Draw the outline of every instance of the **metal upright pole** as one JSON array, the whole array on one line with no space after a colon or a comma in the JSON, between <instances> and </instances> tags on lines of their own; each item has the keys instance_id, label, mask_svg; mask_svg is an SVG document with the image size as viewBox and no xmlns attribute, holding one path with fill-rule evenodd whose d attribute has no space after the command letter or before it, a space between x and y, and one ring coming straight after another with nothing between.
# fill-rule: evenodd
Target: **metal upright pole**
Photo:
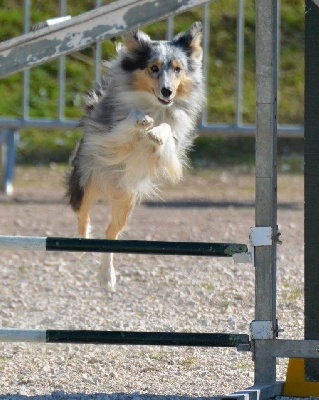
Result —
<instances>
[{"instance_id":1,"label":"metal upright pole","mask_svg":"<svg viewBox=\"0 0 319 400\"><path fill-rule=\"evenodd\" d=\"M305 12L305 146L304 150L305 164L305 229L304 233L305 245L304 252L305 264L305 338L310 340L319 339L319 239L318 231L319 229L319 73L319 7L313 1L307 0ZM313 381L319 381L319 361L311 358L305 361L305 370L306 380Z\"/></svg>"},{"instance_id":2,"label":"metal upright pole","mask_svg":"<svg viewBox=\"0 0 319 400\"><path fill-rule=\"evenodd\" d=\"M59 75L58 73L59 81L59 90L58 111L58 117L61 122L65 119L65 77L66 61L65 56L61 56L59 59ZM66 13L66 0L60 0L60 15L65 17Z\"/></svg>"},{"instance_id":3,"label":"metal upright pole","mask_svg":"<svg viewBox=\"0 0 319 400\"><path fill-rule=\"evenodd\" d=\"M94 57L95 55L95 80L96 82L100 82L101 80L101 65L102 43L100 42L96 42L94 48L95 52ZM96 0L95 3L95 7L97 8L101 7L102 3L101 0Z\"/></svg>"},{"instance_id":4,"label":"metal upright pole","mask_svg":"<svg viewBox=\"0 0 319 400\"><path fill-rule=\"evenodd\" d=\"M30 87L30 70L28 69L23 72L23 102L22 106L23 110L23 119L28 121L29 117L29 109ZM31 16L30 18L31 10L31 0L25 0L24 3L24 33L26 33L30 32L30 22Z\"/></svg>"},{"instance_id":5,"label":"metal upright pole","mask_svg":"<svg viewBox=\"0 0 319 400\"><path fill-rule=\"evenodd\" d=\"M276 321L276 272L277 204L277 178L276 167L277 145L277 15L278 9L276 0L256 1L256 95L257 99L256 106L256 212L255 219L256 227L272 227L273 236L272 245L255 247L255 286L256 290L255 299L255 320L271 325L271 337L260 339L274 340L277 332ZM276 380L276 359L266 346L263 346L265 340L254 340L255 370L255 384L273 384Z\"/></svg>"},{"instance_id":6,"label":"metal upright pole","mask_svg":"<svg viewBox=\"0 0 319 400\"><path fill-rule=\"evenodd\" d=\"M244 0L239 0L238 3L237 31L237 41L236 48L237 54L236 65L237 63L236 70L237 79L236 90L236 123L239 127L242 123L243 88L244 74L244 30L245 16L244 9L245 7Z\"/></svg>"}]
</instances>

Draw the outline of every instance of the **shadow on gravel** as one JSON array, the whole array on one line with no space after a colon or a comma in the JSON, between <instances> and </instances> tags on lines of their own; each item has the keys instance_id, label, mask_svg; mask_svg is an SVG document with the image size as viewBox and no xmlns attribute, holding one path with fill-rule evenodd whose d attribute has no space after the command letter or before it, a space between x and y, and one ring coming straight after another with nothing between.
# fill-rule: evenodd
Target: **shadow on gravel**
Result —
<instances>
[{"instance_id":1,"label":"shadow on gravel","mask_svg":"<svg viewBox=\"0 0 319 400\"><path fill-rule=\"evenodd\" d=\"M188 396L166 395L138 394L132 393L134 394L115 393L111 394L103 393L89 394L73 393L67 394L62 391L56 391L51 394L45 395L36 395L32 396L12 394L0 395L0 400L219 400L221 397L194 397Z\"/></svg>"},{"instance_id":2,"label":"shadow on gravel","mask_svg":"<svg viewBox=\"0 0 319 400\"><path fill-rule=\"evenodd\" d=\"M234 208L236 209L241 208L255 208L255 202L251 201L204 201L206 200L200 201L185 200L181 201L177 200L175 201L165 201L161 202L155 201L146 201L142 203L145 206L155 208L217 208L221 209ZM278 209L293 210L297 210L302 209L303 205L301 203L293 202L282 202L278 203Z\"/></svg>"},{"instance_id":3,"label":"shadow on gravel","mask_svg":"<svg viewBox=\"0 0 319 400\"><path fill-rule=\"evenodd\" d=\"M236 209L245 208L255 208L255 201L222 201L200 200L185 200L154 201L143 201L142 205L152 208L212 208L223 209L232 208ZM3 203L18 204L31 205L38 204L59 205L67 204L66 200L62 198L42 198L17 196L17 197L0 196L0 204ZM296 202L278 202L278 209L289 210L299 210L303 209L303 204Z\"/></svg>"}]
</instances>

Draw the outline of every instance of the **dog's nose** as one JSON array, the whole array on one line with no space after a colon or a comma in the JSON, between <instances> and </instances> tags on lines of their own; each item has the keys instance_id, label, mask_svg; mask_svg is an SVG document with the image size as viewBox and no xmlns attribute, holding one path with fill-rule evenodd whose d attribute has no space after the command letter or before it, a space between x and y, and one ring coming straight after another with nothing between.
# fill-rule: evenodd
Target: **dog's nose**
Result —
<instances>
[{"instance_id":1,"label":"dog's nose","mask_svg":"<svg viewBox=\"0 0 319 400\"><path fill-rule=\"evenodd\" d=\"M172 92L172 90L166 87L163 87L161 90L162 95L167 98L169 98L171 96Z\"/></svg>"}]
</instances>

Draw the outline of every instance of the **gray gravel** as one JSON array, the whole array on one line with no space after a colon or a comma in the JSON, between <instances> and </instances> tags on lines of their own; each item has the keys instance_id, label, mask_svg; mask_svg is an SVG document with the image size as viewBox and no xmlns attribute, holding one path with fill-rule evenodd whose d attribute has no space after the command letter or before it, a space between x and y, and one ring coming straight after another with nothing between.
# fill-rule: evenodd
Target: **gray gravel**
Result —
<instances>
[{"instance_id":1,"label":"gray gravel","mask_svg":"<svg viewBox=\"0 0 319 400\"><path fill-rule=\"evenodd\" d=\"M232 259L193 257L130 255L115 255L118 283L116 293L111 294L101 289L97 281L97 272L100 255L88 253L79 259L72 253L46 253L18 251L0 253L0 286L1 298L0 323L1 327L48 329L80 329L214 332L249 333L249 324L254 318L254 271L251 265L234 264ZM57 344L0 343L0 399L17 400L77 399L86 400L159 400L217 397L253 385L253 364L250 353L238 352L234 349L220 349L134 346L108 346ZM191 178L179 190L165 190L162 196L168 201L138 206L122 239L130 239L235 242L247 243L250 226L254 226L253 189L253 176L223 175L204 178ZM294 198L283 186L284 194L278 217L283 244L278 250L278 316L280 327L285 329L280 338L303 338L303 212L300 193ZM61 187L27 180L27 184L17 185L15 197L10 201L2 196L0 200L0 235L73 236L76 228L75 217L63 201ZM104 206L96 205L93 215L94 237L102 237L107 219ZM278 360L278 380L285 379L287 360ZM214 183L219 190L206 190ZM298 180L289 186L300 185Z\"/></svg>"}]
</instances>

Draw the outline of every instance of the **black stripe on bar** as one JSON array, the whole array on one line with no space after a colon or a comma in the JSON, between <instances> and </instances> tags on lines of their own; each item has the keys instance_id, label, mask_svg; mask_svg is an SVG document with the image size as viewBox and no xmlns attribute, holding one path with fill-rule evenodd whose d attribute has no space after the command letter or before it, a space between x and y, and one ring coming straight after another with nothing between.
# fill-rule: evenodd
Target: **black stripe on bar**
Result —
<instances>
[{"instance_id":1,"label":"black stripe on bar","mask_svg":"<svg viewBox=\"0 0 319 400\"><path fill-rule=\"evenodd\" d=\"M81 330L46 330L46 343L67 343L90 344L126 345L149 345L172 346L185 346L208 347L236 347L241 344L249 344L249 336L245 334L208 333L188 333L166 332L139 332L117 331L103 331Z\"/></svg>"},{"instance_id":2,"label":"black stripe on bar","mask_svg":"<svg viewBox=\"0 0 319 400\"><path fill-rule=\"evenodd\" d=\"M191 242L174 242L152 241L126 240L87 239L79 238L64 238L48 237L46 240L46 251L97 252L103 252L126 253L176 255L203 256L207 256L230 257L237 253L244 253L248 251L246 244L226 243L213 243Z\"/></svg>"}]
</instances>

